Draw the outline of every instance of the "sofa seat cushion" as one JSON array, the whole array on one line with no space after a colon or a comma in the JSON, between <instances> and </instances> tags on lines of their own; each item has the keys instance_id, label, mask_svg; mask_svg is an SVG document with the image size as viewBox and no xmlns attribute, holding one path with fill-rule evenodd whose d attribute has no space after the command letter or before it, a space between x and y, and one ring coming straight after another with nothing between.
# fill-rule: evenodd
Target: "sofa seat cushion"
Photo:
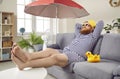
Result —
<instances>
[{"instance_id":1,"label":"sofa seat cushion","mask_svg":"<svg viewBox=\"0 0 120 79\"><path fill-rule=\"evenodd\" d=\"M112 79L113 76L112 75L113 70L119 65L120 65L120 63L118 62L113 61L109 60L102 59L101 62L97 63L90 63L86 61L87 62L79 62L75 64L73 70L75 73L76 74L83 77L87 79Z\"/></svg>"},{"instance_id":2,"label":"sofa seat cushion","mask_svg":"<svg viewBox=\"0 0 120 79\"><path fill-rule=\"evenodd\" d=\"M120 61L120 34L105 34L102 41L100 52L101 57L104 59L108 59L113 60Z\"/></svg>"},{"instance_id":3,"label":"sofa seat cushion","mask_svg":"<svg viewBox=\"0 0 120 79\"><path fill-rule=\"evenodd\" d=\"M58 66L53 66L48 68L47 67L47 72L53 76L57 79L74 79L75 77L75 75L71 72L69 72L65 71L65 69Z\"/></svg>"}]
</instances>

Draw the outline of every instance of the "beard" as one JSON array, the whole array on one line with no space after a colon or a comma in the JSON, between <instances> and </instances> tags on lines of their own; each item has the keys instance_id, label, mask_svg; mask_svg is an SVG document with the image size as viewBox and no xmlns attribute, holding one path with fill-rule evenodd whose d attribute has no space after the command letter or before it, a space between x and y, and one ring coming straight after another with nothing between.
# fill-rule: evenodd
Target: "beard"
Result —
<instances>
[{"instance_id":1,"label":"beard","mask_svg":"<svg viewBox=\"0 0 120 79\"><path fill-rule=\"evenodd\" d=\"M81 29L80 32L82 34L87 34L91 33L91 30L87 29Z\"/></svg>"}]
</instances>

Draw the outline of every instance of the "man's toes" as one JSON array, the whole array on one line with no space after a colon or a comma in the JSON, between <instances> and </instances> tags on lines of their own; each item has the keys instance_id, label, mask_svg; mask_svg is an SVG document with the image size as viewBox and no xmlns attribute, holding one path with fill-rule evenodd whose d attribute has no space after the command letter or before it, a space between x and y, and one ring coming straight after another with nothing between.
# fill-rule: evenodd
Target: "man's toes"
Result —
<instances>
[{"instance_id":1,"label":"man's toes","mask_svg":"<svg viewBox=\"0 0 120 79\"><path fill-rule=\"evenodd\" d=\"M15 56L13 55L11 55L11 60L14 61L12 62L16 64L15 61L14 57L15 59Z\"/></svg>"},{"instance_id":2,"label":"man's toes","mask_svg":"<svg viewBox=\"0 0 120 79\"><path fill-rule=\"evenodd\" d=\"M12 46L12 49L18 45L16 44L15 42Z\"/></svg>"},{"instance_id":3,"label":"man's toes","mask_svg":"<svg viewBox=\"0 0 120 79\"><path fill-rule=\"evenodd\" d=\"M13 62L13 56L11 54L11 59Z\"/></svg>"},{"instance_id":4,"label":"man's toes","mask_svg":"<svg viewBox=\"0 0 120 79\"><path fill-rule=\"evenodd\" d=\"M13 46L16 46L17 44L18 43L13 43Z\"/></svg>"},{"instance_id":5,"label":"man's toes","mask_svg":"<svg viewBox=\"0 0 120 79\"><path fill-rule=\"evenodd\" d=\"M18 47L17 45L14 49L14 52L18 52L20 49L19 45Z\"/></svg>"},{"instance_id":6,"label":"man's toes","mask_svg":"<svg viewBox=\"0 0 120 79\"><path fill-rule=\"evenodd\" d=\"M11 50L11 54L13 54L13 50Z\"/></svg>"},{"instance_id":7,"label":"man's toes","mask_svg":"<svg viewBox=\"0 0 120 79\"><path fill-rule=\"evenodd\" d=\"M15 56L12 54L11 55L11 58L13 61Z\"/></svg>"}]
</instances>

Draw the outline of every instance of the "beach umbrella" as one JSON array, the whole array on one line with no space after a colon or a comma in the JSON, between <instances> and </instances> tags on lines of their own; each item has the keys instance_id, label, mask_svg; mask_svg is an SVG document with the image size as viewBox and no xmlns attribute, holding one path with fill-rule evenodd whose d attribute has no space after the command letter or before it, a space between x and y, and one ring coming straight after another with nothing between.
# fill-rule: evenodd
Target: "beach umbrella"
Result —
<instances>
[{"instance_id":1,"label":"beach umbrella","mask_svg":"<svg viewBox=\"0 0 120 79\"><path fill-rule=\"evenodd\" d=\"M25 6L25 10L24 8L25 13L31 14L37 16L45 17L54 18L79 18L89 15L89 14L82 6L71 0L37 0L33 2L28 4L28 5Z\"/></svg>"}]
</instances>

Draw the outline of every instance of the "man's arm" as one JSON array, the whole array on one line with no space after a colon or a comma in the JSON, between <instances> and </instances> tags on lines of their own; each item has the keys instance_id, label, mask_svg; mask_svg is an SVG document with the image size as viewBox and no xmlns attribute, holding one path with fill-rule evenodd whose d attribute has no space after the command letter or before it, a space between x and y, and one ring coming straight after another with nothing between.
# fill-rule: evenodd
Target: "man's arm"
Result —
<instances>
[{"instance_id":1,"label":"man's arm","mask_svg":"<svg viewBox=\"0 0 120 79\"><path fill-rule=\"evenodd\" d=\"M99 23L97 23L95 28L93 32L93 36L95 37L99 37L103 28L104 24L105 23L101 20L99 21L97 22Z\"/></svg>"},{"instance_id":2,"label":"man's arm","mask_svg":"<svg viewBox=\"0 0 120 79\"><path fill-rule=\"evenodd\" d=\"M82 24L78 23L76 23L75 28L75 35L76 35L80 34L80 30L82 26Z\"/></svg>"}]
</instances>

